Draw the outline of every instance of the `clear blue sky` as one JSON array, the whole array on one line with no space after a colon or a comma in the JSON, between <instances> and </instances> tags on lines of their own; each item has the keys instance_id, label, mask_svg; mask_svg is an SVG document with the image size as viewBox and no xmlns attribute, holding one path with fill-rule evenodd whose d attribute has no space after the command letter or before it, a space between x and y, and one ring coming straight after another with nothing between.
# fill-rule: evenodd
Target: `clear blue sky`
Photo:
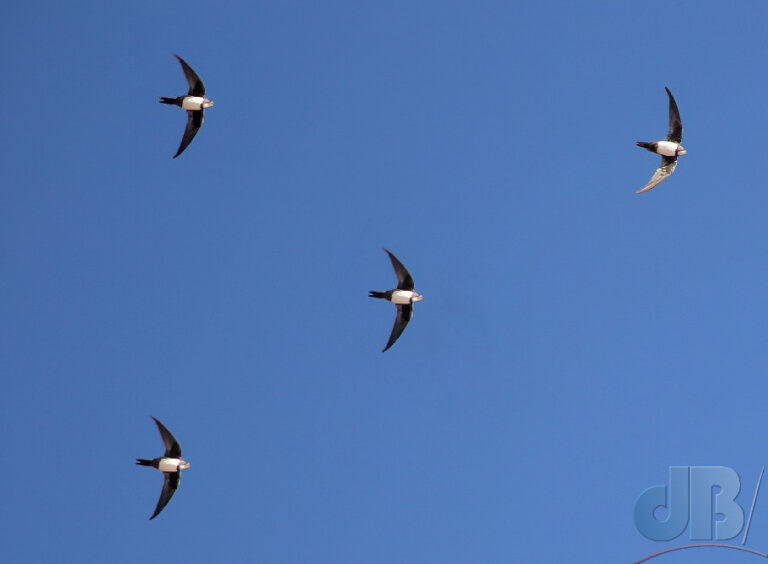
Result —
<instances>
[{"instance_id":1,"label":"clear blue sky","mask_svg":"<svg viewBox=\"0 0 768 564\"><path fill-rule=\"evenodd\" d=\"M768 354L768 227L765 2L329 2L12 3L5 7L0 25L2 187L0 191L0 357L2 369L0 542L3 562L174 562L387 563L628 562L664 547L640 536L632 521L633 500L648 486L666 483L669 465L725 465L742 474L747 508L768 448L765 438ZM667 135L666 85L678 98L688 151L673 177L648 194L636 196L660 162L633 143ZM366 298L367 290L391 288L396 280L382 245L399 255L425 298L398 344L382 355L394 318L393 306ZM150 523L162 476L133 462L163 453L151 413L176 434L191 465L166 511ZM187 116L156 99L187 92L174 51L198 70L215 105L188 151L173 161ZM768 552L768 495L758 500L748 546ZM755 556L705 551L666 557L666 562L750 562Z\"/></svg>"}]
</instances>

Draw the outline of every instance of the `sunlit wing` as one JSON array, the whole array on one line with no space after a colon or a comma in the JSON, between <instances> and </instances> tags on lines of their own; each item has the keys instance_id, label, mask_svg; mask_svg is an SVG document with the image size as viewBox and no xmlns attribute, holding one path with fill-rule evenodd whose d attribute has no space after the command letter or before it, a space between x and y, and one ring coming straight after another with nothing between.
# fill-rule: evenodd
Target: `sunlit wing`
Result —
<instances>
[{"instance_id":1,"label":"sunlit wing","mask_svg":"<svg viewBox=\"0 0 768 564\"><path fill-rule=\"evenodd\" d=\"M665 180L673 173L677 165L677 159L673 157L662 157L662 165L655 172L653 176L646 186L637 192L638 194L646 192L652 189Z\"/></svg>"}]
</instances>

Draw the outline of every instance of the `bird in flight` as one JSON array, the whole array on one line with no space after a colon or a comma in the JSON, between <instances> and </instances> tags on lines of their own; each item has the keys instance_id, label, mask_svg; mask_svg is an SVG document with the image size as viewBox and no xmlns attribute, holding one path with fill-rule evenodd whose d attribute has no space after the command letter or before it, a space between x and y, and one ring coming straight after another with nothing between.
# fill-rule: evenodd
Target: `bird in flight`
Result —
<instances>
[{"instance_id":1,"label":"bird in flight","mask_svg":"<svg viewBox=\"0 0 768 564\"><path fill-rule=\"evenodd\" d=\"M205 87L203 82L194 70L179 56L175 55L182 67L189 86L189 90L187 95L174 98L160 97L160 103L179 106L187 111L188 116L186 128L181 142L177 152L173 158L178 157L186 148L191 142L204 122L204 109L214 106L213 101L205 97Z\"/></svg>"},{"instance_id":2,"label":"bird in flight","mask_svg":"<svg viewBox=\"0 0 768 564\"><path fill-rule=\"evenodd\" d=\"M157 426L163 441L165 448L165 452L163 456L152 459L137 459L137 465L154 467L164 473L164 482L160 497L153 515L148 519L152 520L163 510L170 500L179 486L181 474L181 470L190 468L190 463L182 459L182 451L178 442L168 429L158 420L151 415Z\"/></svg>"},{"instance_id":3,"label":"bird in flight","mask_svg":"<svg viewBox=\"0 0 768 564\"><path fill-rule=\"evenodd\" d=\"M646 186L637 192L638 194L649 191L669 177L676 169L678 156L687 154L687 150L681 145L682 140L683 128L678 108L675 100L669 89L665 87L667 93L669 98L669 130L666 140L653 142L637 142L637 145L662 156L661 166L655 172L653 176Z\"/></svg>"},{"instance_id":4,"label":"bird in flight","mask_svg":"<svg viewBox=\"0 0 768 564\"><path fill-rule=\"evenodd\" d=\"M382 352L388 350L397 340L403 332L413 316L413 304L423 299L422 295L414 290L415 285L412 275L399 260L397 257L385 248L384 250L389 256L396 274L398 281L397 289L389 290L384 292L374 291L369 291L369 297L376 298L385 299L395 304L397 308L397 313L395 322L388 342Z\"/></svg>"}]
</instances>

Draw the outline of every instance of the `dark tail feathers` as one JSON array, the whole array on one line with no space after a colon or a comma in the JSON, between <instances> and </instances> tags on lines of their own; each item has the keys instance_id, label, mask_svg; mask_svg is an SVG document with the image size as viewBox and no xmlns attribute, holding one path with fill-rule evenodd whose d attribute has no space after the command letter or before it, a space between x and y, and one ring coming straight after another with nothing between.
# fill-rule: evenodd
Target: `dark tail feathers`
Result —
<instances>
[{"instance_id":1,"label":"dark tail feathers","mask_svg":"<svg viewBox=\"0 0 768 564\"><path fill-rule=\"evenodd\" d=\"M164 104L175 105L180 105L178 102L177 98L160 97L160 98L159 102Z\"/></svg>"},{"instance_id":2,"label":"dark tail feathers","mask_svg":"<svg viewBox=\"0 0 768 564\"><path fill-rule=\"evenodd\" d=\"M369 297L376 298L385 299L386 295L386 292L373 291L369 291Z\"/></svg>"},{"instance_id":3,"label":"dark tail feathers","mask_svg":"<svg viewBox=\"0 0 768 564\"><path fill-rule=\"evenodd\" d=\"M636 145L643 148L650 149L652 145L652 144L647 142L636 142Z\"/></svg>"},{"instance_id":4,"label":"dark tail feathers","mask_svg":"<svg viewBox=\"0 0 768 564\"><path fill-rule=\"evenodd\" d=\"M153 462L152 460L142 459L135 459L137 460L136 464L138 465L145 466L153 466Z\"/></svg>"}]
</instances>

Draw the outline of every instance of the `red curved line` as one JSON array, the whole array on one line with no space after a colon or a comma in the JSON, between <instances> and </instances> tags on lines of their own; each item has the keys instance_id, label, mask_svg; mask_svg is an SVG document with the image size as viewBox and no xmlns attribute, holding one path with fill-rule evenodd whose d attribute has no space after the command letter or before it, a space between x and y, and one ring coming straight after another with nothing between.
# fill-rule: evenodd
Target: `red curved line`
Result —
<instances>
[{"instance_id":1,"label":"red curved line","mask_svg":"<svg viewBox=\"0 0 768 564\"><path fill-rule=\"evenodd\" d=\"M713 543L711 544L695 544L669 548L647 556L636 561L635 564L639 564L660 555L671 552L690 548L703 547L714 547L735 549L755 554L768 559L768 555L752 549L740 546L724 544L717 544Z\"/></svg>"}]
</instances>

